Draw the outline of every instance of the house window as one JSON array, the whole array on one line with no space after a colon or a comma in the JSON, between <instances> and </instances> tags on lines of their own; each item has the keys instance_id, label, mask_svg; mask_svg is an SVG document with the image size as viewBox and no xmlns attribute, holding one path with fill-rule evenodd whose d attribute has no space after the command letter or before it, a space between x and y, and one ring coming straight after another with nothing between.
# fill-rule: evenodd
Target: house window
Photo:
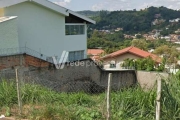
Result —
<instances>
[{"instance_id":1,"label":"house window","mask_svg":"<svg viewBox=\"0 0 180 120\"><path fill-rule=\"evenodd\" d=\"M66 31L65 30L66 34L67 35L81 35L85 34L85 25L66 25L65 29Z\"/></svg>"},{"instance_id":2,"label":"house window","mask_svg":"<svg viewBox=\"0 0 180 120\"><path fill-rule=\"evenodd\" d=\"M73 61L84 59L84 51L71 51L73 52L69 52L69 60L70 62Z\"/></svg>"},{"instance_id":3,"label":"house window","mask_svg":"<svg viewBox=\"0 0 180 120\"><path fill-rule=\"evenodd\" d=\"M116 62L115 61L111 61L110 64L110 68L116 68Z\"/></svg>"}]
</instances>

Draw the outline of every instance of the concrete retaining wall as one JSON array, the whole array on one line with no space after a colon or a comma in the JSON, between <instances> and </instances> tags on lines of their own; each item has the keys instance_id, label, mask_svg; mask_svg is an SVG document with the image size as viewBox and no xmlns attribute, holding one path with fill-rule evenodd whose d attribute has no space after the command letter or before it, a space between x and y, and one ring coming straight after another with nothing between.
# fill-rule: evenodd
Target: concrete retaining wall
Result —
<instances>
[{"instance_id":1,"label":"concrete retaining wall","mask_svg":"<svg viewBox=\"0 0 180 120\"><path fill-rule=\"evenodd\" d=\"M152 89L155 85L157 80L162 79L167 79L169 75L168 73L164 73L154 72L141 71L137 71L136 75L137 73L137 78L138 82L142 88L148 89Z\"/></svg>"},{"instance_id":2,"label":"concrete retaining wall","mask_svg":"<svg viewBox=\"0 0 180 120\"><path fill-rule=\"evenodd\" d=\"M111 73L113 74L112 81L112 89L117 90L118 90L124 87L128 87L132 86L136 84L136 75L135 71L131 70L127 71L107 71L103 70L98 66L90 59L83 60L75 63L77 64L73 66L72 64L66 63L63 69L56 69L54 65L39 60L38 59L28 55L20 55L21 60L17 59L23 63L22 66L24 67L19 69L22 74L22 78L24 82L28 82L42 85L57 91L68 92L70 92L83 91L92 93L105 91L107 87L108 79L108 74ZM5 69L0 72L1 77L15 78L14 70L12 66L7 66L10 67ZM20 65L20 63L16 63L16 65ZM13 58L18 58L18 56L17 56ZM78 64L80 63L85 63L83 64ZM9 74L12 73L12 76Z\"/></svg>"}]
</instances>

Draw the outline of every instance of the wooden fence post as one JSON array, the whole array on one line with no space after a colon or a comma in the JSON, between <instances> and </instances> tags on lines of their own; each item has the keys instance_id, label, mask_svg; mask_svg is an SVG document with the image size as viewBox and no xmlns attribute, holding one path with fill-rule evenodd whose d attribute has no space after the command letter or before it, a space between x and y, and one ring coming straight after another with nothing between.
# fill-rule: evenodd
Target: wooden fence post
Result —
<instances>
[{"instance_id":1,"label":"wooden fence post","mask_svg":"<svg viewBox=\"0 0 180 120\"><path fill-rule=\"evenodd\" d=\"M107 94L107 120L110 120L110 112L111 114L110 105L110 93L111 85L112 77L112 73L109 73L108 79L108 83Z\"/></svg>"},{"instance_id":2,"label":"wooden fence post","mask_svg":"<svg viewBox=\"0 0 180 120\"><path fill-rule=\"evenodd\" d=\"M22 105L21 96L20 87L20 83L18 77L18 69L15 69L16 75L16 79L17 91L18 103L19 111L19 115L23 114L22 113Z\"/></svg>"},{"instance_id":3,"label":"wooden fence post","mask_svg":"<svg viewBox=\"0 0 180 120\"><path fill-rule=\"evenodd\" d=\"M160 120L160 107L161 93L161 79L158 79L157 82L157 92L156 105L156 120Z\"/></svg>"}]
</instances>

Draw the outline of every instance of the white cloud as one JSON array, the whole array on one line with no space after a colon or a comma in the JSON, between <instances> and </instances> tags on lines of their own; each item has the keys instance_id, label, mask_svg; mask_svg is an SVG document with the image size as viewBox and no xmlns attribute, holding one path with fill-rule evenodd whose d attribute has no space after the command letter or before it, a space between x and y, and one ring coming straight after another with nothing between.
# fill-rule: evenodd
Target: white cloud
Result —
<instances>
[{"instance_id":1,"label":"white cloud","mask_svg":"<svg viewBox=\"0 0 180 120\"><path fill-rule=\"evenodd\" d=\"M64 0L64 2L69 3L72 1L70 0Z\"/></svg>"},{"instance_id":2,"label":"white cloud","mask_svg":"<svg viewBox=\"0 0 180 120\"><path fill-rule=\"evenodd\" d=\"M70 0L56 0L58 1L54 1L54 3L59 5L62 6L67 6L67 4L68 4L72 1Z\"/></svg>"},{"instance_id":3,"label":"white cloud","mask_svg":"<svg viewBox=\"0 0 180 120\"><path fill-rule=\"evenodd\" d=\"M129 6L127 1L129 0L104 0L103 2L95 4L92 6L92 10L96 10L94 11L99 10L108 10L112 11L115 10L119 10L123 8L124 8L124 6L130 7Z\"/></svg>"},{"instance_id":4,"label":"white cloud","mask_svg":"<svg viewBox=\"0 0 180 120\"><path fill-rule=\"evenodd\" d=\"M101 10L104 9L103 6L103 4L96 4L92 6L92 10L95 11Z\"/></svg>"}]
</instances>

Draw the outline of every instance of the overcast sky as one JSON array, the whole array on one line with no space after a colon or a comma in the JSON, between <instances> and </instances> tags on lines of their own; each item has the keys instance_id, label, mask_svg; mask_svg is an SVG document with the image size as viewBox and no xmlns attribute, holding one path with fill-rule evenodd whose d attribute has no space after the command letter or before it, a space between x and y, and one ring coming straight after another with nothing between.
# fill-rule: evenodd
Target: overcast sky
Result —
<instances>
[{"instance_id":1,"label":"overcast sky","mask_svg":"<svg viewBox=\"0 0 180 120\"><path fill-rule=\"evenodd\" d=\"M93 11L100 10L111 10L109 11L118 10L128 10L137 9L137 10L145 8L151 6L164 6L173 9L180 9L180 0L49 0L67 8L75 11L88 10L95 10Z\"/></svg>"}]
</instances>

